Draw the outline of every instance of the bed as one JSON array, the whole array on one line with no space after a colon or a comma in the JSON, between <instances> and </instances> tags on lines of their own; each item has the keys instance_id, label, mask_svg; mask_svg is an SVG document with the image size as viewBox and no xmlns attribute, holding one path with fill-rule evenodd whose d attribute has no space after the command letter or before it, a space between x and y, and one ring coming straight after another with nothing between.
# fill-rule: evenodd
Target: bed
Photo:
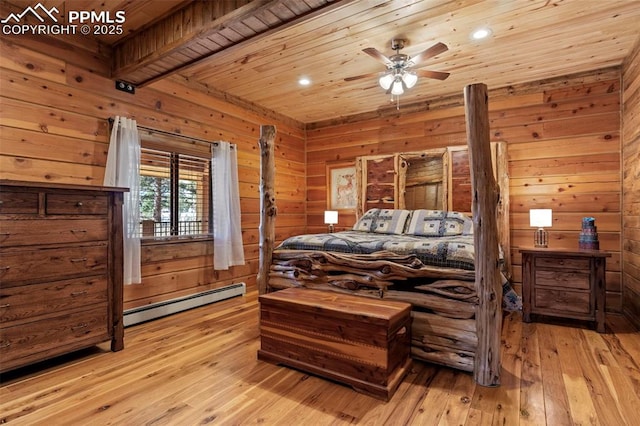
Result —
<instances>
[{"instance_id":1,"label":"bed","mask_svg":"<svg viewBox=\"0 0 640 426\"><path fill-rule=\"evenodd\" d=\"M412 305L412 357L472 372L476 383L485 386L500 385L501 369L501 341L503 288L510 271L510 251L508 158L504 141L496 144L490 142L487 87L480 83L464 87L468 161L442 161L445 179L442 186L444 198L440 212L454 210L455 196L464 195L470 204L464 211L473 212L473 263L469 263L470 253L464 254L461 245L468 245L464 237L470 235L463 222L460 235L442 235L438 237L450 237L447 250L428 244L431 249L421 252L406 245L401 250L391 251L390 235L404 235L407 239L432 237L411 234L411 228L416 212L405 213L406 221L402 222L401 213L385 212L399 220L378 224L379 212L375 225L359 219L352 231L384 235L378 240L367 234L367 241L354 253L326 250L331 247L352 245L346 233L338 236L316 235L305 239L296 238L275 249L276 192L275 187L275 126L261 125L259 143L261 152L260 217L260 254L257 282L259 293L295 286L310 287L332 291L348 292L362 296L405 301ZM392 170L388 167L378 174L362 167L362 179L357 181L358 195L364 194L355 216L363 220L361 213L375 207L386 209L407 209L402 204L404 185L403 178L405 161L396 161ZM461 182L453 172L457 165L471 178ZM372 182L367 178L374 175L391 178L389 182ZM423 261L430 258L448 262L460 262L445 266ZM393 193L375 198L382 188L394 188ZM517 310L518 299L515 295L513 303ZM356 173L361 162L356 159ZM314 242L317 247L305 246ZM372 246L382 249L373 252Z\"/></svg>"},{"instance_id":2,"label":"bed","mask_svg":"<svg viewBox=\"0 0 640 426\"><path fill-rule=\"evenodd\" d=\"M472 372L477 344L475 312L478 299L475 289L473 222L464 213L434 210L373 209L369 210L357 221L352 230L333 233L300 235L288 238L274 250L269 279L269 291L296 286L349 293L370 297L404 301L412 304L412 357ZM521 309L521 301L510 285L507 279L503 277L503 308L510 311Z\"/></svg>"}]
</instances>

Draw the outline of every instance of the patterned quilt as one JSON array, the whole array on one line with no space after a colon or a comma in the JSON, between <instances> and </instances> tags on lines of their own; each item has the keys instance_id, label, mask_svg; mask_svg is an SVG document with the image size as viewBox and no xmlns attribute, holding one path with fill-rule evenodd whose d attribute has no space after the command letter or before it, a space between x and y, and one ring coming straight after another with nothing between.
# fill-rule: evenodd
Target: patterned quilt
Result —
<instances>
[{"instance_id":1,"label":"patterned quilt","mask_svg":"<svg viewBox=\"0 0 640 426\"><path fill-rule=\"evenodd\" d=\"M350 230L324 234L310 234L291 237L286 240L277 248L295 250L314 250L358 254L367 254L384 250L403 255L414 254L423 264L440 267L474 270L474 254L473 235L465 235L430 237L418 236L403 234L385 234Z\"/></svg>"}]
</instances>

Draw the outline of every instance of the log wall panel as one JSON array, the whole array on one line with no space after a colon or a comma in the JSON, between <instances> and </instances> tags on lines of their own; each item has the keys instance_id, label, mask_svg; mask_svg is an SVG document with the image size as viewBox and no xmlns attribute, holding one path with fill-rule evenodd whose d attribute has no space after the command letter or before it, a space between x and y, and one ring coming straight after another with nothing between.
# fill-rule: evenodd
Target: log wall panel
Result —
<instances>
[{"instance_id":1,"label":"log wall panel","mask_svg":"<svg viewBox=\"0 0 640 426\"><path fill-rule=\"evenodd\" d=\"M91 42L92 38L86 37L79 38L70 35L46 36L41 34L35 35L22 34L16 35L3 35L1 42L4 58L7 51L7 56L14 55L8 51L19 50L21 46L29 49L28 55L23 51L16 56L19 60L13 62L22 62L28 66L26 72L38 69L37 63L32 63L27 59L39 58L44 51L47 63L52 63L50 58L64 58L65 64L74 64L88 69L97 74L105 77L110 75L110 66L111 48L100 42ZM9 3L2 1L0 5L0 13L5 17L11 12L4 8ZM79 46L75 41L81 41L85 45ZM20 12L23 10L19 9L12 12ZM59 71L64 72L64 66Z\"/></svg>"},{"instance_id":2,"label":"log wall panel","mask_svg":"<svg viewBox=\"0 0 640 426\"><path fill-rule=\"evenodd\" d=\"M80 139L84 141L89 140L108 144L108 123L104 120L64 111L58 109L16 100L3 97L0 107L2 114L0 118L0 124L23 130L30 130L51 135L57 135ZM2 72L0 76L0 85L3 90L3 96L8 96L8 86L2 80L7 73Z\"/></svg>"},{"instance_id":3,"label":"log wall panel","mask_svg":"<svg viewBox=\"0 0 640 426\"><path fill-rule=\"evenodd\" d=\"M244 108L213 96L203 88L184 85L180 80L166 80L138 89L134 95L115 90L113 82L93 70L103 69L101 63L88 64L85 57L76 55L70 60L64 55L49 55L34 41L4 38L0 39L3 54L0 63L0 123L2 134L0 145L0 178L42 182L76 183L102 185L109 141L108 118L118 115L134 118L142 126L207 140L225 140L238 144L238 154L244 248L247 264L224 271L212 271L211 267L211 241L187 241L178 243L143 245L143 284L125 286L125 305L127 309L186 295L241 281L255 288L259 247L257 243L259 165L258 139L260 124L275 124L277 131L276 156L276 178L278 183L279 211L276 233L277 240L298 233L305 228L305 127L291 119L263 109Z\"/></svg>"},{"instance_id":4,"label":"log wall panel","mask_svg":"<svg viewBox=\"0 0 640 426\"><path fill-rule=\"evenodd\" d=\"M86 164L100 166L105 164L109 145L101 142L58 136L50 134L47 143L41 139L41 133L12 127L0 126L0 132L2 136L2 155L29 157L78 164ZM56 146L55 150L50 149L51 144Z\"/></svg>"},{"instance_id":5,"label":"log wall panel","mask_svg":"<svg viewBox=\"0 0 640 426\"><path fill-rule=\"evenodd\" d=\"M622 77L623 84L622 129L622 158L623 176L622 187L623 237L622 248L623 252L622 279L622 304L625 315L634 322L636 326L640 328L640 38L632 53L624 63Z\"/></svg>"},{"instance_id":6,"label":"log wall panel","mask_svg":"<svg viewBox=\"0 0 640 426\"><path fill-rule=\"evenodd\" d=\"M621 311L621 202L620 136L621 68L601 71L488 91L491 128L491 141L506 141L509 158L511 242L516 290L521 286L521 260L517 248L533 246L533 231L529 226L528 212L532 208L553 208L555 222L550 230L551 247L577 248L582 216L594 216L600 233L601 247L614 255L607 263L607 310ZM357 156L419 150L466 144L464 113L461 97L434 101L428 110L400 110L398 116L349 118L310 124L307 130L307 223L309 230L322 230L322 213L325 208L326 186L326 162L355 160ZM355 216L340 215L337 229L347 229L355 223Z\"/></svg>"}]
</instances>

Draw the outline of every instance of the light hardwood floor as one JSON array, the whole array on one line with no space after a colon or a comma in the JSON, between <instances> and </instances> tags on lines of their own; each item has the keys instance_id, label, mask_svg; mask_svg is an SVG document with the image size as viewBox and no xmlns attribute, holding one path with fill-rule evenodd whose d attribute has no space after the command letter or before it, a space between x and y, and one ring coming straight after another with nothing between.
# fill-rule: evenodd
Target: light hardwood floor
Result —
<instances>
[{"instance_id":1,"label":"light hardwood floor","mask_svg":"<svg viewBox=\"0 0 640 426\"><path fill-rule=\"evenodd\" d=\"M338 424L397 425L474 425L478 424L523 425L640 425L640 334L620 316L607 316L607 334L599 334L582 324L568 326L537 323L523 324L519 313L506 316L503 331L502 385L493 389L475 385L470 374L415 361L411 372L388 403L357 393L348 387L283 367L256 360L259 339L257 294L251 294L131 327L125 329L125 351L110 353L105 345L4 375L0 388L0 423L38 425L189 425L208 424L315 425Z\"/></svg>"}]
</instances>

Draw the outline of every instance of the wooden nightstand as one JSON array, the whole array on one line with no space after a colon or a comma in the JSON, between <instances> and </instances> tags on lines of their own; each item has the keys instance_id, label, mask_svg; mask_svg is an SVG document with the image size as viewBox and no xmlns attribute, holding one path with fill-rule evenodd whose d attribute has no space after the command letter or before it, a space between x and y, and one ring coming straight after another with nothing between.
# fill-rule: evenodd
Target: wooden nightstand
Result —
<instances>
[{"instance_id":1,"label":"wooden nightstand","mask_svg":"<svg viewBox=\"0 0 640 426\"><path fill-rule=\"evenodd\" d=\"M523 284L523 322L530 322L532 313L549 316L594 321L598 332L605 332L605 300L606 282L605 278L606 260L611 254L603 251L593 250L578 250L537 248L533 249L521 249L523 270L522 274Z\"/></svg>"}]
</instances>

